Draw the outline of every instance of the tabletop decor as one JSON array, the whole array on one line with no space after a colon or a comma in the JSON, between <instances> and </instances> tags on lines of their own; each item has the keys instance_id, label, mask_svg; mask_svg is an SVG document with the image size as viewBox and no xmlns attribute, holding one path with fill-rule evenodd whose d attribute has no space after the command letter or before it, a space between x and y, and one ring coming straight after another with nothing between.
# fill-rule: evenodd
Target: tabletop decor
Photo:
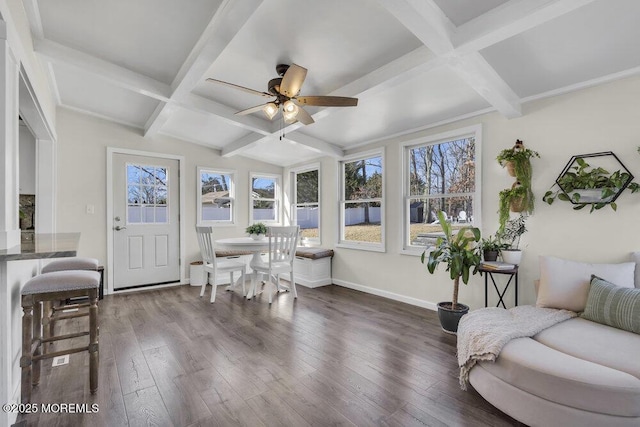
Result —
<instances>
[{"instance_id":1,"label":"tabletop decor","mask_svg":"<svg viewBox=\"0 0 640 427\"><path fill-rule=\"evenodd\" d=\"M260 240L264 239L267 233L267 228L265 224L261 223L255 223L246 228L246 233L247 233L255 240Z\"/></svg>"}]
</instances>

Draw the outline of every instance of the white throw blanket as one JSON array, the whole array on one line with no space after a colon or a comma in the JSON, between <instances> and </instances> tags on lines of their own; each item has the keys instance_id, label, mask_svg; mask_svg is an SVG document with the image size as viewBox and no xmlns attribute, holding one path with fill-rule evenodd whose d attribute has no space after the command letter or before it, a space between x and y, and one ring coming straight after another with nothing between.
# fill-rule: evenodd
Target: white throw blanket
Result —
<instances>
[{"instance_id":1,"label":"white throw blanket","mask_svg":"<svg viewBox=\"0 0 640 427\"><path fill-rule=\"evenodd\" d=\"M484 308L472 311L462 317L458 327L457 336L457 343L458 361L460 368L460 384L462 389L466 390L470 371L478 361L495 361L504 346L513 339L524 337L532 337L543 330L561 322L577 316L576 312L530 306L518 306L508 310L500 308Z\"/></svg>"}]
</instances>

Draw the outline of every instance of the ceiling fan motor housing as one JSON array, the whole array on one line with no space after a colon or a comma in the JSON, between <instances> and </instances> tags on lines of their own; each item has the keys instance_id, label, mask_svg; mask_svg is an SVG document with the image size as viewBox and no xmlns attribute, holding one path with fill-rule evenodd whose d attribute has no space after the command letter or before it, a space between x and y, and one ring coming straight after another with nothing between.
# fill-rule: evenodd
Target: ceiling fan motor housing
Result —
<instances>
[{"instance_id":1,"label":"ceiling fan motor housing","mask_svg":"<svg viewBox=\"0 0 640 427\"><path fill-rule=\"evenodd\" d=\"M276 66L276 71L278 75L282 77L286 72L289 69L290 65L286 64L279 64L277 65Z\"/></svg>"},{"instance_id":2,"label":"ceiling fan motor housing","mask_svg":"<svg viewBox=\"0 0 640 427\"><path fill-rule=\"evenodd\" d=\"M282 77L278 77L280 78L275 78L270 80L268 84L268 92L276 96L280 95L279 89L282 81Z\"/></svg>"}]
</instances>

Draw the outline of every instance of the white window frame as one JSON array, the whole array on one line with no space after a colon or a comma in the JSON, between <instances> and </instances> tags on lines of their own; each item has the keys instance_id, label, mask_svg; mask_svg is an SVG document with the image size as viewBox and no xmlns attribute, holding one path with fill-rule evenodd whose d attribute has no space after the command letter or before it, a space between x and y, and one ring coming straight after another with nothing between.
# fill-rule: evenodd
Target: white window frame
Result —
<instances>
[{"instance_id":1,"label":"white window frame","mask_svg":"<svg viewBox=\"0 0 640 427\"><path fill-rule=\"evenodd\" d=\"M278 174L274 174L257 172L251 172L249 179L249 224L253 224L258 222L275 225L276 224L280 224L282 215L281 211L282 203L282 193L281 188L282 176ZM260 198L252 198L253 190L253 178L266 178L275 180L275 188L274 199ZM257 200L266 201L271 201L275 202L275 220L254 220L254 211L253 202Z\"/></svg>"},{"instance_id":2,"label":"white window frame","mask_svg":"<svg viewBox=\"0 0 640 427\"><path fill-rule=\"evenodd\" d=\"M406 255L419 256L426 250L424 246L410 245L410 200L417 197L409 195L410 189L410 160L409 151L413 148L429 145L434 145L460 139L472 137L475 138L475 192L466 194L473 196L473 226L482 229L482 219L481 214L482 210L481 201L482 187L481 189L482 177L482 124L471 126L429 136L413 139L402 143L400 157L403 187L398 202L402 204L403 208L403 215L401 239L400 246L403 249L399 252Z\"/></svg>"},{"instance_id":3,"label":"white window frame","mask_svg":"<svg viewBox=\"0 0 640 427\"><path fill-rule=\"evenodd\" d=\"M321 245L322 227L322 203L321 205L322 194L321 190L322 184L322 180L321 167L320 163L314 163L295 168L290 170L290 201L290 211L291 225L297 225L297 211L296 209L298 205L312 205L315 203L309 203L301 204L297 203L297 175L299 174L316 170L318 171L318 199L317 203L318 209L318 238L307 238L301 243L312 246L317 246Z\"/></svg>"},{"instance_id":4,"label":"white window frame","mask_svg":"<svg viewBox=\"0 0 640 427\"><path fill-rule=\"evenodd\" d=\"M361 152L345 157L339 162L339 178L338 203L339 217L337 247L377 252L386 252L386 222L385 218L386 204L386 169L385 148L378 149ZM380 203L381 243L353 241L344 239L345 225L345 203L354 203L354 200L345 200L345 185L344 181L345 173L345 164L360 160L368 159L374 157L380 157L382 169L382 197L370 199L358 199L358 202L365 203L377 202Z\"/></svg>"},{"instance_id":5,"label":"white window frame","mask_svg":"<svg viewBox=\"0 0 640 427\"><path fill-rule=\"evenodd\" d=\"M236 202L235 191L236 171L212 167L198 166L197 169L197 215L196 222L198 226L214 226L218 227L227 226L234 226L236 222ZM222 175L230 175L229 194L231 209L231 216L230 220L202 220L202 180L201 176L203 172Z\"/></svg>"}]
</instances>

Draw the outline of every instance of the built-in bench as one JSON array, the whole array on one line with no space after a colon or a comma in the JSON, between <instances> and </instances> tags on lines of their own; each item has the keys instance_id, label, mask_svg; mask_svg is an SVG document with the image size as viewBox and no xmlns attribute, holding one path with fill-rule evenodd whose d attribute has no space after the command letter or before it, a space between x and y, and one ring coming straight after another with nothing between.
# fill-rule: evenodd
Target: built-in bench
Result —
<instances>
[{"instance_id":1,"label":"built-in bench","mask_svg":"<svg viewBox=\"0 0 640 427\"><path fill-rule=\"evenodd\" d=\"M294 274L296 279L296 283L311 288L332 284L331 273L331 259L334 254L334 250L317 247L298 247L296 251L296 257L294 261ZM251 271L249 264L252 256L252 252L244 251L222 250L216 250L216 257L238 260L244 260L248 267L248 271ZM229 278L219 277L223 282Z\"/></svg>"}]
</instances>

